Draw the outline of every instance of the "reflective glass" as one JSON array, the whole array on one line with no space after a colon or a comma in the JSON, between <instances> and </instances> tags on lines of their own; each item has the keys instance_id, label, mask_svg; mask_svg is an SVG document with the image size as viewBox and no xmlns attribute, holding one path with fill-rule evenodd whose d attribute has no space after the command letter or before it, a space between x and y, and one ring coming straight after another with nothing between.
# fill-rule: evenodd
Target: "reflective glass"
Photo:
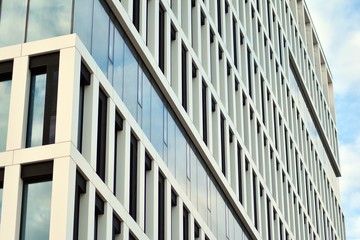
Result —
<instances>
[{"instance_id":1,"label":"reflective glass","mask_svg":"<svg viewBox=\"0 0 360 240\"><path fill-rule=\"evenodd\" d=\"M163 157L163 144L164 146L163 133L164 124L163 122L164 118L163 116L164 106L162 101L158 94L154 88L152 88L151 97L151 141L155 148L162 157Z\"/></svg>"},{"instance_id":2,"label":"reflective glass","mask_svg":"<svg viewBox=\"0 0 360 240\"><path fill-rule=\"evenodd\" d=\"M124 83L123 100L134 117L136 120L137 118L137 98L138 76L138 64L135 58L130 50L128 46L125 45L124 54Z\"/></svg>"},{"instance_id":3,"label":"reflective glass","mask_svg":"<svg viewBox=\"0 0 360 240\"><path fill-rule=\"evenodd\" d=\"M207 174L205 170L201 164L199 162L197 171L198 185L198 199L199 205L198 209L200 214L203 216L206 216L207 210L207 185L206 187L207 181ZM206 220L206 218L204 217L205 222Z\"/></svg>"},{"instance_id":4,"label":"reflective glass","mask_svg":"<svg viewBox=\"0 0 360 240\"><path fill-rule=\"evenodd\" d=\"M176 130L176 152L177 150L176 157L176 178L183 189L186 190L186 149L187 145L186 140L183 135L180 129L178 127Z\"/></svg>"},{"instance_id":5,"label":"reflective glass","mask_svg":"<svg viewBox=\"0 0 360 240\"><path fill-rule=\"evenodd\" d=\"M226 209L225 204L220 194L217 194L217 210L218 228L218 239L226 239L225 219L225 211Z\"/></svg>"},{"instance_id":6,"label":"reflective glass","mask_svg":"<svg viewBox=\"0 0 360 240\"><path fill-rule=\"evenodd\" d=\"M169 112L168 123L168 149L167 147L168 153L168 167L173 174L176 172L176 163L175 165L176 159L176 141L175 143L176 135L176 124Z\"/></svg>"},{"instance_id":7,"label":"reflective glass","mask_svg":"<svg viewBox=\"0 0 360 240\"><path fill-rule=\"evenodd\" d=\"M145 73L143 73L143 79L142 84L143 82L142 93L143 98L142 101L142 128L144 132L148 137L150 136L151 126L151 91L152 87Z\"/></svg>"},{"instance_id":8,"label":"reflective glass","mask_svg":"<svg viewBox=\"0 0 360 240\"><path fill-rule=\"evenodd\" d=\"M0 3L0 14L1 18L0 23L0 47L16 44L23 43L24 41L25 30L26 14L26 1L22 0L2 0Z\"/></svg>"},{"instance_id":9,"label":"reflective glass","mask_svg":"<svg viewBox=\"0 0 360 240\"><path fill-rule=\"evenodd\" d=\"M0 115L0 152L5 150L6 148L7 133L8 125L9 112L10 98L11 86L11 82L12 81L9 80L5 81L0 81L0 110L1 108Z\"/></svg>"},{"instance_id":10,"label":"reflective glass","mask_svg":"<svg viewBox=\"0 0 360 240\"><path fill-rule=\"evenodd\" d=\"M31 183L24 184L23 195L22 215L21 220L21 240L45 240L49 239L50 216L51 206L51 199L52 181L47 181L45 182Z\"/></svg>"},{"instance_id":11,"label":"reflective glass","mask_svg":"<svg viewBox=\"0 0 360 240\"><path fill-rule=\"evenodd\" d=\"M198 193L199 189L198 182L198 160L193 150L191 148L190 150L190 163L191 181L191 200L197 209L198 209ZM204 217L205 217L204 221L205 220L206 222L206 212L205 213L203 216L201 212L200 215ZM200 197L202 197L201 194Z\"/></svg>"},{"instance_id":12,"label":"reflective glass","mask_svg":"<svg viewBox=\"0 0 360 240\"><path fill-rule=\"evenodd\" d=\"M32 77L31 84L30 96L29 109L29 117L27 141L27 146L31 147L34 146L38 146L42 145L43 134L44 114L45 101L46 81L46 74L39 74L41 75L36 75Z\"/></svg>"},{"instance_id":13,"label":"reflective glass","mask_svg":"<svg viewBox=\"0 0 360 240\"><path fill-rule=\"evenodd\" d=\"M2 204L2 200L3 190L4 189L0 188L0 221L1 223L1 218Z\"/></svg>"},{"instance_id":14,"label":"reflective glass","mask_svg":"<svg viewBox=\"0 0 360 240\"><path fill-rule=\"evenodd\" d=\"M123 77L124 69L123 71L124 61L124 41L121 35L117 29L115 29L114 42L114 67L113 86L121 99L123 98Z\"/></svg>"},{"instance_id":15,"label":"reflective glass","mask_svg":"<svg viewBox=\"0 0 360 240\"><path fill-rule=\"evenodd\" d=\"M72 0L29 0L28 21L26 40L27 42L47 38L69 34L71 30ZM17 12L14 16L20 16Z\"/></svg>"},{"instance_id":16,"label":"reflective glass","mask_svg":"<svg viewBox=\"0 0 360 240\"><path fill-rule=\"evenodd\" d=\"M109 35L109 17L105 10L99 1L95 1L94 6L93 29L92 51L91 51L94 58L101 69L105 75L107 75L108 47L109 41L108 43Z\"/></svg>"},{"instance_id":17,"label":"reflective glass","mask_svg":"<svg viewBox=\"0 0 360 240\"><path fill-rule=\"evenodd\" d=\"M76 0L74 4L75 4L74 9L74 22L73 24L74 32L77 33L87 49L91 49L92 31L92 24L89 24L89 19L93 19L93 0Z\"/></svg>"}]
</instances>

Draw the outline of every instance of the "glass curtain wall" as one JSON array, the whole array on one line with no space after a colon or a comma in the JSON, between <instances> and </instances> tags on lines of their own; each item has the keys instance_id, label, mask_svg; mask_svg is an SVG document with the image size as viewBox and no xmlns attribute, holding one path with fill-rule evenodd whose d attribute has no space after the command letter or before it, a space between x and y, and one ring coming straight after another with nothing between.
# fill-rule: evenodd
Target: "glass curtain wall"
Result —
<instances>
[{"instance_id":1,"label":"glass curtain wall","mask_svg":"<svg viewBox=\"0 0 360 240\"><path fill-rule=\"evenodd\" d=\"M53 37L69 34L71 33L72 5L73 0L2 0L0 3L0 47L26 42Z\"/></svg>"},{"instance_id":2,"label":"glass curtain wall","mask_svg":"<svg viewBox=\"0 0 360 240\"><path fill-rule=\"evenodd\" d=\"M6 147L7 139L8 121L9 117L10 97L11 90L12 68L13 63L11 62L6 62L4 63L0 63L0 118L0 152L5 151Z\"/></svg>"},{"instance_id":3,"label":"glass curtain wall","mask_svg":"<svg viewBox=\"0 0 360 240\"><path fill-rule=\"evenodd\" d=\"M100 0L87 1L83 0L75 0L74 19L74 32L78 34L118 94L165 162L181 186L191 199L194 205L210 228L219 239L225 239L226 229L230 229L231 236L247 236L239 219L233 211L206 165L191 142L162 95L139 57L126 37L117 21L104 1ZM231 214L223 214L225 210ZM222 212L216 211L223 208Z\"/></svg>"}]
</instances>

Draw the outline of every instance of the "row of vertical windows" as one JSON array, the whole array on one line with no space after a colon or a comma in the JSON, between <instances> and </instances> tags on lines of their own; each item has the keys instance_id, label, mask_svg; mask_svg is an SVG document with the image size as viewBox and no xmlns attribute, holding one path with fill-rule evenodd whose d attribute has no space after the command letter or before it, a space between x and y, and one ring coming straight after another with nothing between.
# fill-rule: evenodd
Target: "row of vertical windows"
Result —
<instances>
[{"instance_id":1,"label":"row of vertical windows","mask_svg":"<svg viewBox=\"0 0 360 240\"><path fill-rule=\"evenodd\" d=\"M47 38L68 34L71 32L71 24L72 4L71 0L60 1L32 0L3 0L0 4L0 14L1 18L0 27L0 47ZM57 20L61 18L61 22Z\"/></svg>"},{"instance_id":2,"label":"row of vertical windows","mask_svg":"<svg viewBox=\"0 0 360 240\"><path fill-rule=\"evenodd\" d=\"M1 63L0 64L0 105L1 109L0 114L0 152L5 150L6 149L6 145L8 126L9 113L10 101L11 86L12 74L13 62L3 62Z\"/></svg>"},{"instance_id":3,"label":"row of vertical windows","mask_svg":"<svg viewBox=\"0 0 360 240\"><path fill-rule=\"evenodd\" d=\"M214 190L214 202L221 201L225 208L225 202L213 181L214 180L208 180L207 171L199 161L198 154L194 152L192 144L187 142L183 131L174 120L173 114L169 112L167 105L163 101L158 92L151 83L148 73L144 72L142 64L134 57L132 48L129 48L127 41L117 39L113 42L114 46L113 49L119 49L120 54L114 54L132 60L126 64L126 81L124 77L123 90L119 92L117 86L118 79L113 76L112 82L115 89L128 107L128 108L140 125L168 166L185 191L196 193L197 188L201 193L195 195L191 194L195 205L201 211L203 216L207 216L206 209L212 209L216 206L208 206L201 197L209 195ZM116 26L115 35L123 33ZM218 222L215 211L210 215L214 215L215 223ZM188 153L182 156L175 152ZM121 48L116 47L117 44L122 44ZM134 217L136 209L131 213ZM207 186L207 181L213 183ZM93 55L96 60L98 55ZM102 5L98 5L94 7L102 7ZM235 220L232 214L232 222ZM210 223L210 219L205 220ZM125 76L124 72L121 76ZM190 186L187 182L191 182ZM130 96L127 99L126 95ZM135 166L130 167L135 169Z\"/></svg>"},{"instance_id":4,"label":"row of vertical windows","mask_svg":"<svg viewBox=\"0 0 360 240\"><path fill-rule=\"evenodd\" d=\"M59 53L55 53L53 54L45 55L31 58L29 67L31 72L30 95L29 103L28 122L26 146L29 147L51 144L55 142L56 111L57 99L58 76L59 58Z\"/></svg>"},{"instance_id":5,"label":"row of vertical windows","mask_svg":"<svg viewBox=\"0 0 360 240\"><path fill-rule=\"evenodd\" d=\"M277 130L275 130L276 139L275 144L277 145L279 141L277 135ZM166 147L169 147L165 145L167 145L168 144L164 142L164 149L160 149L162 150L166 150ZM138 113L139 108L136 110L133 111L136 112L134 111L138 112L136 114L139 118L139 111ZM275 124L274 128L277 129L277 124ZM141 82L142 81L144 80L142 78L141 80L137 80ZM253 113L250 113L250 115L253 115ZM184 99L188 99L184 97L183 99ZM136 109L137 108L133 108L131 109ZM167 119L165 116L164 119ZM252 90L249 92L253 92ZM277 114L275 117L277 118ZM254 67L255 69L257 68L255 67ZM182 88L185 89L185 87ZM183 65L185 65L184 63ZM183 100L185 101L187 100ZM164 123L166 123L165 121ZM140 115L141 117L141 114ZM165 155L165 152L164 153Z\"/></svg>"}]
</instances>

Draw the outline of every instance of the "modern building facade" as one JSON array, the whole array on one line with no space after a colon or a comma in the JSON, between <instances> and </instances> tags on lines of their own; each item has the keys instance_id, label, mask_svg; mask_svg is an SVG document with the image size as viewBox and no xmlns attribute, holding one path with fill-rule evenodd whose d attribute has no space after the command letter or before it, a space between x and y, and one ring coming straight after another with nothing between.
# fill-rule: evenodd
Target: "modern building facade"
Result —
<instances>
[{"instance_id":1,"label":"modern building facade","mask_svg":"<svg viewBox=\"0 0 360 240\"><path fill-rule=\"evenodd\" d=\"M1 0L0 8L0 239L177 239L181 240L208 239L345 239L344 217L340 205L339 181L340 171L332 82L332 77L304 0L92 0Z\"/></svg>"}]
</instances>

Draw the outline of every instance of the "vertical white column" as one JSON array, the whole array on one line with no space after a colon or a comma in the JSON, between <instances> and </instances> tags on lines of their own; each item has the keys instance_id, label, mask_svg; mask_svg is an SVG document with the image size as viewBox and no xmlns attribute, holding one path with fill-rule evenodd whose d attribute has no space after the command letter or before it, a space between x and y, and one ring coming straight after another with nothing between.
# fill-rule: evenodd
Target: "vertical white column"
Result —
<instances>
[{"instance_id":1,"label":"vertical white column","mask_svg":"<svg viewBox=\"0 0 360 240\"><path fill-rule=\"evenodd\" d=\"M164 68L164 74L166 78L169 83L171 82L171 61L172 63L171 54L171 21L168 12L165 12L164 27L165 25L164 34L164 47L165 45L164 52L165 52L164 63L165 67Z\"/></svg>"},{"instance_id":2,"label":"vertical white column","mask_svg":"<svg viewBox=\"0 0 360 240\"><path fill-rule=\"evenodd\" d=\"M186 69L186 73L187 87L186 92L187 90L187 111L190 118L191 119L193 119L193 96L192 94L193 90L192 79L193 81L192 74L192 60L189 51L187 51L186 54L186 65L187 63Z\"/></svg>"},{"instance_id":3,"label":"vertical white column","mask_svg":"<svg viewBox=\"0 0 360 240\"><path fill-rule=\"evenodd\" d=\"M76 165L71 158L67 157L59 158L54 160L53 174L52 189L51 206L50 227L50 235L49 239L72 239L73 235L74 201L75 192L76 172Z\"/></svg>"},{"instance_id":4,"label":"vertical white column","mask_svg":"<svg viewBox=\"0 0 360 240\"><path fill-rule=\"evenodd\" d=\"M139 32L144 42L146 42L147 36L147 18L147 0L143 0L145 1L140 1L140 23Z\"/></svg>"},{"instance_id":5,"label":"vertical white column","mask_svg":"<svg viewBox=\"0 0 360 240\"><path fill-rule=\"evenodd\" d=\"M105 202L104 205L104 214L100 215L99 214L99 218L98 227L99 227L98 231L98 235L102 237L97 239L104 239L109 240L107 239L112 239L112 235L113 211L109 203Z\"/></svg>"},{"instance_id":6,"label":"vertical white column","mask_svg":"<svg viewBox=\"0 0 360 240\"><path fill-rule=\"evenodd\" d=\"M192 102L193 118L193 122L201 136L202 134L202 81L201 76L198 69L197 69L197 73L196 77L192 79Z\"/></svg>"},{"instance_id":7,"label":"vertical white column","mask_svg":"<svg viewBox=\"0 0 360 240\"><path fill-rule=\"evenodd\" d=\"M146 200L145 197L145 147L142 142L138 142L138 163L137 188L137 194L138 198L137 205L137 209L138 215L137 213L138 223L142 230L144 230L145 229L144 222L145 221L144 216L144 205Z\"/></svg>"},{"instance_id":8,"label":"vertical white column","mask_svg":"<svg viewBox=\"0 0 360 240\"><path fill-rule=\"evenodd\" d=\"M3 189L2 204L1 220L0 229L0 239L19 239L20 223L20 219L22 199L22 181L20 177L21 171L21 165L13 165L5 168L4 185Z\"/></svg>"},{"instance_id":9,"label":"vertical white column","mask_svg":"<svg viewBox=\"0 0 360 240\"><path fill-rule=\"evenodd\" d=\"M58 143L58 142L71 141L75 146L77 145L78 125L79 98L80 80L80 76L81 56L75 47L71 48L68 48L60 50L59 72L57 104L56 129L55 142Z\"/></svg>"},{"instance_id":10,"label":"vertical white column","mask_svg":"<svg viewBox=\"0 0 360 240\"><path fill-rule=\"evenodd\" d=\"M28 108L28 104L30 84L30 74L28 69L29 59L27 55L23 57L15 58L13 64L13 71L10 102L7 139L7 143L6 150L12 150L21 148L25 146L26 136L27 116Z\"/></svg>"},{"instance_id":11,"label":"vertical white column","mask_svg":"<svg viewBox=\"0 0 360 240\"><path fill-rule=\"evenodd\" d=\"M117 162L117 171L118 181L116 187L117 187L116 191L119 195L117 197L127 211L129 211L129 197L130 191L129 187L130 175L130 139L131 131L129 123L125 120L123 123L123 129L118 135L118 146L119 152Z\"/></svg>"},{"instance_id":12,"label":"vertical white column","mask_svg":"<svg viewBox=\"0 0 360 240\"><path fill-rule=\"evenodd\" d=\"M201 26L200 3L201 2L197 1L195 2L195 6L191 8L192 16L192 23L191 21L192 29L192 41L194 50L198 57L199 56L200 58L201 54Z\"/></svg>"},{"instance_id":13,"label":"vertical white column","mask_svg":"<svg viewBox=\"0 0 360 240\"><path fill-rule=\"evenodd\" d=\"M189 222L189 226L188 229L189 229L188 233L189 233L188 239L190 240L194 240L195 239L194 236L195 226L194 228L195 224L195 220L194 217L190 212L188 215Z\"/></svg>"},{"instance_id":14,"label":"vertical white column","mask_svg":"<svg viewBox=\"0 0 360 240\"><path fill-rule=\"evenodd\" d=\"M128 240L129 238L129 227L124 223L122 223L121 232L119 240Z\"/></svg>"},{"instance_id":15,"label":"vertical white column","mask_svg":"<svg viewBox=\"0 0 360 240\"><path fill-rule=\"evenodd\" d=\"M122 5L126 11L131 21L133 20L133 1L131 0L123 0L121 1Z\"/></svg>"},{"instance_id":16,"label":"vertical white column","mask_svg":"<svg viewBox=\"0 0 360 240\"><path fill-rule=\"evenodd\" d=\"M95 187L90 183L92 182L88 182L87 187L86 193L84 197L85 198L81 205L80 206L80 213L81 215L79 219L81 219L84 221L79 221L79 239L93 240L94 238L94 228L95 218L94 220L95 212L95 197L96 191Z\"/></svg>"},{"instance_id":17,"label":"vertical white column","mask_svg":"<svg viewBox=\"0 0 360 240\"><path fill-rule=\"evenodd\" d=\"M236 194L238 197L238 188L239 190L238 183L239 183L238 178L239 177L238 170L238 166L237 147L237 141L233 135L232 139L233 137L232 143L230 143L229 150L230 153L229 158L229 175L231 186L233 190Z\"/></svg>"},{"instance_id":18,"label":"vertical white column","mask_svg":"<svg viewBox=\"0 0 360 240\"><path fill-rule=\"evenodd\" d=\"M159 42L159 13L159 0L152 0L148 1L148 10L150 14L148 14L148 47L150 51L155 59L155 60L158 64L159 54L159 49L158 51Z\"/></svg>"},{"instance_id":19,"label":"vertical white column","mask_svg":"<svg viewBox=\"0 0 360 240\"><path fill-rule=\"evenodd\" d=\"M171 239L176 240L182 240L183 238L183 203L182 201L178 196L177 201L177 205L173 207L172 208L172 230Z\"/></svg>"},{"instance_id":20,"label":"vertical white column","mask_svg":"<svg viewBox=\"0 0 360 240\"><path fill-rule=\"evenodd\" d=\"M91 84L85 92L84 97L87 101L84 101L84 110L83 117L84 121L83 126L83 146L88 146L83 149L83 153L82 153L85 158L91 165L96 170L96 162L97 140L97 119L99 91L99 82L96 77L92 74Z\"/></svg>"},{"instance_id":21,"label":"vertical white column","mask_svg":"<svg viewBox=\"0 0 360 240\"><path fill-rule=\"evenodd\" d=\"M165 196L164 200L165 210L164 208L165 216L165 227L164 225L165 233L165 239L171 239L172 234L171 230L172 220L172 215L171 196L171 186L170 182L166 179L165 178L164 186L164 190Z\"/></svg>"},{"instance_id":22,"label":"vertical white column","mask_svg":"<svg viewBox=\"0 0 360 240\"><path fill-rule=\"evenodd\" d=\"M176 39L171 42L171 85L173 89L179 100L181 100L181 63L182 49L181 40L178 33L176 33Z\"/></svg>"},{"instance_id":23,"label":"vertical white column","mask_svg":"<svg viewBox=\"0 0 360 240\"><path fill-rule=\"evenodd\" d=\"M191 1L179 1L181 4L181 10L180 8L181 14L181 20L178 21L181 21L181 27L185 34L191 43L191 6Z\"/></svg>"},{"instance_id":24,"label":"vertical white column","mask_svg":"<svg viewBox=\"0 0 360 240\"><path fill-rule=\"evenodd\" d=\"M152 169L146 173L147 175L146 201L146 235L152 240L158 239L158 177L159 179L158 165L154 162L156 161L152 161Z\"/></svg>"},{"instance_id":25,"label":"vertical white column","mask_svg":"<svg viewBox=\"0 0 360 240\"><path fill-rule=\"evenodd\" d=\"M107 135L106 133L107 138L106 151L106 160L107 158L106 165L106 181L105 181L110 190L112 190L114 186L114 181L115 175L114 177L115 155L115 105L113 101L109 98L108 97L107 106Z\"/></svg>"}]
</instances>

